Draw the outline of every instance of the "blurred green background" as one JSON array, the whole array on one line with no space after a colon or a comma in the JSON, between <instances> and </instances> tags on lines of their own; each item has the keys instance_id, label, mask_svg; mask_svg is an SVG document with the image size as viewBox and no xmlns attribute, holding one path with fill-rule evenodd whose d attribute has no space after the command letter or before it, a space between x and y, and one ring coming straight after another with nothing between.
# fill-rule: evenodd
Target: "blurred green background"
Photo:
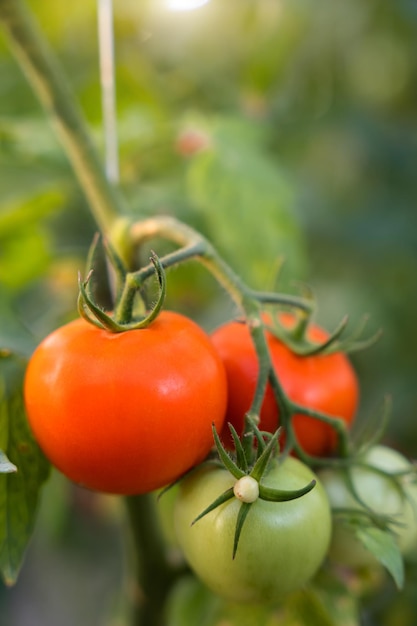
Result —
<instances>
[{"instance_id":1,"label":"blurred green background","mask_svg":"<svg viewBox=\"0 0 417 626\"><path fill-rule=\"evenodd\" d=\"M369 313L369 335L382 326L384 333L377 346L351 356L361 378L362 398L360 418L379 410L384 396L391 393L394 403L386 440L412 457L417 457L416 403L417 299L417 172L417 6L413 0L213 0L196 11L170 12L163 0L115 0L118 124L122 188L135 215L173 214L207 234L237 271L254 287L299 291L301 282L310 285L318 300L317 321L331 329L349 312L351 329ZM0 345L27 354L51 330L76 314L77 270L82 270L95 225L61 146L4 41L0 41ZM39 522L18 584L11 590L0 587L0 626L116 626L124 556L119 533L121 515L116 502L81 492L56 476L45 489ZM103 154L103 140L95 0L75 0L70 4L48 0L29 4L59 59L90 125L99 149ZM234 312L221 291L203 271L192 265L169 275L168 304L188 313L209 329ZM409 591L372 600L362 618L362 624L415 625L417 612L411 591L417 577L410 564Z\"/></svg>"}]
</instances>

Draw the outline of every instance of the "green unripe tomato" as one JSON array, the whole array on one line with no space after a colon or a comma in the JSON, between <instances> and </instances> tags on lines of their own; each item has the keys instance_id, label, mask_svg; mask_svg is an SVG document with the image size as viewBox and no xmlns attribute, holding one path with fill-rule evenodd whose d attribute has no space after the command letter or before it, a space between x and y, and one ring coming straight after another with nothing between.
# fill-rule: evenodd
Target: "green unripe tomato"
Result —
<instances>
[{"instance_id":1,"label":"green unripe tomato","mask_svg":"<svg viewBox=\"0 0 417 626\"><path fill-rule=\"evenodd\" d=\"M353 467L351 471L352 484L359 497L376 513L391 516L396 523L390 526L402 555L417 547L417 484L410 481L410 476L406 475L400 478L401 489L397 486L393 480L372 469L375 468L391 474L411 470L411 464L402 454L385 446L378 445L369 449L360 460L371 467ZM328 555L334 562L354 568L367 567L378 564L376 558L361 543L354 533L343 521L336 516L334 521L332 539ZM344 475L340 470L327 469L319 473L320 478L327 493L332 508L346 508L359 510L362 508L349 489Z\"/></svg>"},{"instance_id":2,"label":"green unripe tomato","mask_svg":"<svg viewBox=\"0 0 417 626\"><path fill-rule=\"evenodd\" d=\"M284 502L267 502L258 498L252 503L241 533L235 559L232 558L236 521L241 502L236 497L221 505L192 525L193 520L222 493L235 485L236 480L227 470L206 463L182 480L174 512L175 527L178 540L186 559L199 578L213 591L229 601L253 603L274 602L303 586L315 573L324 559L328 548L331 531L331 515L327 496L319 481L311 491L297 499ZM262 480L263 485L277 489L293 490L302 488L316 477L309 468L295 458L288 458L283 462L274 464L270 471Z\"/></svg>"}]
</instances>

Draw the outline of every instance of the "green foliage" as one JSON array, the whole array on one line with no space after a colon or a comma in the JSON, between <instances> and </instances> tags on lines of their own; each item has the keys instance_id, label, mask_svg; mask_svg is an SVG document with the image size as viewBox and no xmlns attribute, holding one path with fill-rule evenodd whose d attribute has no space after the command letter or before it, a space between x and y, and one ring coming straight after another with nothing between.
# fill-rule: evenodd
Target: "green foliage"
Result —
<instances>
[{"instance_id":1,"label":"green foliage","mask_svg":"<svg viewBox=\"0 0 417 626\"><path fill-rule=\"evenodd\" d=\"M49 472L49 465L42 454L29 429L23 405L21 387L25 364L9 353L4 353L0 358L0 444L2 468L0 475L0 574L7 585L13 584L16 580L35 522L40 489ZM18 470L4 472L4 465L8 461L15 466Z\"/></svg>"},{"instance_id":2,"label":"green foliage","mask_svg":"<svg viewBox=\"0 0 417 626\"><path fill-rule=\"evenodd\" d=\"M356 535L366 548L385 566L392 576L398 588L401 589L404 584L404 566L402 557L394 538L391 532L377 528L368 526L360 526L356 531Z\"/></svg>"},{"instance_id":3,"label":"green foliage","mask_svg":"<svg viewBox=\"0 0 417 626\"><path fill-rule=\"evenodd\" d=\"M216 119L211 136L211 148L204 150L191 161L188 174L188 187L191 204L203 215L203 222L211 239L227 259L234 264L247 282L259 288L273 282L273 273L284 261L286 272L291 278L301 280L305 273L302 235L293 210L294 194L289 178L279 165L270 160L258 136L261 130L247 120L231 119Z\"/></svg>"},{"instance_id":4,"label":"green foliage","mask_svg":"<svg viewBox=\"0 0 417 626\"><path fill-rule=\"evenodd\" d=\"M45 216L50 215L62 201L62 196L56 191L46 190L24 198L19 202L14 202L4 206L3 212L0 216L0 287L4 287L10 291L14 290L18 291L28 283L45 273L51 261L49 249L49 234L42 222Z\"/></svg>"},{"instance_id":5,"label":"green foliage","mask_svg":"<svg viewBox=\"0 0 417 626\"><path fill-rule=\"evenodd\" d=\"M9 294L0 288L0 316L1 320L0 331L0 346L5 349L14 350L22 354L29 355L35 347L35 340L33 336L21 322L13 310L12 300Z\"/></svg>"},{"instance_id":6,"label":"green foliage","mask_svg":"<svg viewBox=\"0 0 417 626\"><path fill-rule=\"evenodd\" d=\"M212 594L197 580L191 576L181 580L174 589L167 603L167 623L171 626L189 626L197 623L202 626L219 626L224 623L233 626L307 626L351 626L357 623L358 615L356 601L350 590L334 583L329 587L326 583L327 590L313 586L291 595L286 602L275 607L256 605L240 605L227 603Z\"/></svg>"}]
</instances>

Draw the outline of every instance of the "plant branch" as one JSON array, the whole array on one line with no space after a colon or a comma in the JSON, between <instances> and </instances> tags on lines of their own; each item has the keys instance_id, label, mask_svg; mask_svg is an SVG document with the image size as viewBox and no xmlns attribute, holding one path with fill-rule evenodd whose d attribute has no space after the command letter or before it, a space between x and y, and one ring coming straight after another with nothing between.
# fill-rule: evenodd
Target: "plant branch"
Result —
<instances>
[{"instance_id":1,"label":"plant branch","mask_svg":"<svg viewBox=\"0 0 417 626\"><path fill-rule=\"evenodd\" d=\"M127 496L125 500L130 526L133 550L129 550L129 558L135 559L130 571L134 571L134 578L131 590L131 626L164 626L164 607L167 594L179 573L172 568L167 559L165 545L163 540L158 517L155 509L156 505L154 497L150 494L134 496Z\"/></svg>"},{"instance_id":2,"label":"plant branch","mask_svg":"<svg viewBox=\"0 0 417 626\"><path fill-rule=\"evenodd\" d=\"M248 319L252 313L258 314L260 310L259 303L277 304L294 308L310 313L312 309L311 301L300 297L279 293L272 293L259 292L248 287L219 254L211 243L200 233L189 226L172 217L166 216L159 216L136 222L130 227L130 237L134 246L138 246L145 241L154 238L162 238L177 244L180 250L160 258L161 264L165 269L190 258L197 258L226 290L239 308ZM142 281L153 274L152 266L150 265L138 271L138 275Z\"/></svg>"}]
</instances>

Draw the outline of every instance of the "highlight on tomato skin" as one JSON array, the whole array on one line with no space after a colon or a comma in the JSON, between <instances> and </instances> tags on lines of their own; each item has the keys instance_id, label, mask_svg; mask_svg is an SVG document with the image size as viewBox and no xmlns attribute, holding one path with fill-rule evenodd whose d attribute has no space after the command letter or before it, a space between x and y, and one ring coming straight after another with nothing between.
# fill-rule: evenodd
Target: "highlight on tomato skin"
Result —
<instances>
[{"instance_id":1,"label":"highlight on tomato skin","mask_svg":"<svg viewBox=\"0 0 417 626\"><path fill-rule=\"evenodd\" d=\"M270 332L266 330L266 336L274 369L284 390L291 400L299 404L340 418L350 427L354 420L359 402L359 385L356 373L347 356L341 352L324 355L300 356L295 354L281 341ZM239 434L243 431L244 417L250 407L254 395L259 368L255 349L247 324L232 320L217 328L211 335L211 339L223 362L226 370L228 389L228 402L225 423L221 438L229 448L233 446L227 425L230 421ZM293 425L299 443L306 453L316 456L326 456L332 453L337 445L337 437L332 427L312 417L296 413L293 417ZM260 414L260 429L273 433L279 427L279 412L271 385L268 383ZM323 342L329 337L328 333L313 323L308 329L307 336L312 342ZM287 325L291 323L291 316L281 318Z\"/></svg>"},{"instance_id":2,"label":"highlight on tomato skin","mask_svg":"<svg viewBox=\"0 0 417 626\"><path fill-rule=\"evenodd\" d=\"M137 494L153 491L175 480L206 457L213 444L212 423L220 431L224 420L227 395L226 378L223 364L205 332L193 321L178 313L163 311L149 327L120 333L113 333L97 328L83 319L78 319L54 331L40 344L31 357L25 377L24 394L29 423L40 446L53 465L73 481L93 490L118 494Z\"/></svg>"}]
</instances>

